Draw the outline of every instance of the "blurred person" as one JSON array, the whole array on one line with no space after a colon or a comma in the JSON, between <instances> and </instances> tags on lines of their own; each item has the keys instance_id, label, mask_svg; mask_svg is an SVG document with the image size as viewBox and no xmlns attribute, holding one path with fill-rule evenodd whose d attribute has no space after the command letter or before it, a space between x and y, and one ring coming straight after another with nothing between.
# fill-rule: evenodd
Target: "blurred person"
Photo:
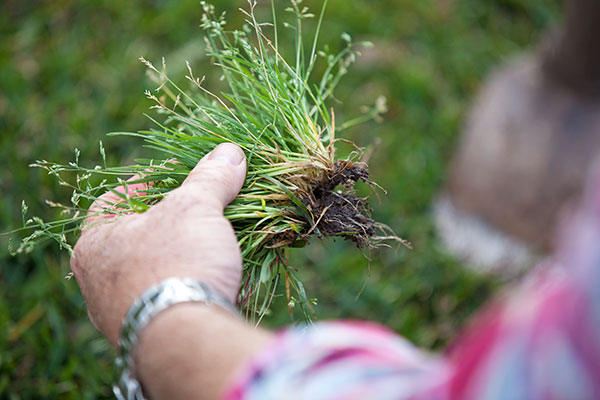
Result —
<instances>
[{"instance_id":1,"label":"blurred person","mask_svg":"<svg viewBox=\"0 0 600 400\"><path fill-rule=\"evenodd\" d=\"M233 307L239 288L243 264L233 229L223 215L223 208L236 196L244 181L246 168L245 154L234 144L220 144L197 164L182 185L145 213L112 218L107 215L91 217L76 246L71 266L86 301L91 321L119 351L118 367L124 372L116 390L118 398L141 398L142 394L151 399L429 399L590 399L600 399L600 184L600 167L591 180L581 207L563 230L555 256L544 262L547 267L536 272L520 287L487 308L448 352L440 356L426 354L384 327L368 322L333 321L274 333L244 323ZM94 212L119 199L109 192L91 206ZM130 195L144 191L143 184L128 185Z\"/></svg>"},{"instance_id":2,"label":"blurred person","mask_svg":"<svg viewBox=\"0 0 600 400\"><path fill-rule=\"evenodd\" d=\"M445 192L438 200L435 209L437 229L448 248L464 260L482 270L492 270L511 277L532 264L537 255L551 252L555 245L553 233L563 210L576 203L583 189L587 170L600 151L600 54L597 50L597 39L600 35L600 3L596 0L566 0L565 19L561 26L545 38L539 49L508 64L497 71L487 80L468 116L463 136L452 162Z\"/></svg>"}]
</instances>

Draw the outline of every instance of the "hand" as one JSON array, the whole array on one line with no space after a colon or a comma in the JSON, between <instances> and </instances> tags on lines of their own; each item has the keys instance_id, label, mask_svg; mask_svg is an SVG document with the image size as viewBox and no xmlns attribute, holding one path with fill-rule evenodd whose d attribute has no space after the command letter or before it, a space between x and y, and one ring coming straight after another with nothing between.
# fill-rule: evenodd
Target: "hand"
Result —
<instances>
[{"instance_id":1,"label":"hand","mask_svg":"<svg viewBox=\"0 0 600 400\"><path fill-rule=\"evenodd\" d=\"M245 179L246 163L242 149L232 144L226 143L218 146L201 160L178 189L172 191L160 202L143 214L132 214L112 219L106 214L88 218L89 227L84 230L74 249L74 255L71 260L71 268L85 298L90 319L115 347L118 339L122 320L133 301L151 286L169 277L187 277L206 282L235 304L241 279L241 255L234 232L230 224L223 216L223 209L237 195ZM99 211L120 198L113 193L106 193L91 206L90 211ZM134 195L146 189L142 183L128 186L129 194Z\"/></svg>"}]
</instances>

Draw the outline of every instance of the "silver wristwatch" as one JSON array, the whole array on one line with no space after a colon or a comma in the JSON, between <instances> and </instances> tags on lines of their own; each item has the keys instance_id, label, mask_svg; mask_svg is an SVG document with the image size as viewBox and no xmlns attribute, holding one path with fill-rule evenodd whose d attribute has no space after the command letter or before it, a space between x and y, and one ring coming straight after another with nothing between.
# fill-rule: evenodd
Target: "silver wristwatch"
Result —
<instances>
[{"instance_id":1,"label":"silver wristwatch","mask_svg":"<svg viewBox=\"0 0 600 400\"><path fill-rule=\"evenodd\" d=\"M141 385L131 372L131 368L133 364L133 351L138 339L137 335L157 314L176 304L186 302L199 302L218 305L238 315L237 309L226 299L205 283L186 278L169 278L147 290L141 297L136 300L129 310L123 322L121 334L118 345L118 356L115 361L117 373L117 382L113 387L113 392L118 400L145 400Z\"/></svg>"}]
</instances>

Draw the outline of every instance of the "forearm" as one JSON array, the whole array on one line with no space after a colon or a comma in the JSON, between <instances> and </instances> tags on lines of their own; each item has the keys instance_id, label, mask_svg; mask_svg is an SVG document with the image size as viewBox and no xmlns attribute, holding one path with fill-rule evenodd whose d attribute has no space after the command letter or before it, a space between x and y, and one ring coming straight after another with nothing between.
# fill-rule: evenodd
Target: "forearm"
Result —
<instances>
[{"instance_id":1,"label":"forearm","mask_svg":"<svg viewBox=\"0 0 600 400\"><path fill-rule=\"evenodd\" d=\"M194 303L187 303L175 306L158 315L141 333L136 352L137 373L147 394L153 399L217 399L222 397L229 383L240 366L244 365L272 339L272 335L266 331L255 328L216 306L210 306Z\"/></svg>"}]
</instances>

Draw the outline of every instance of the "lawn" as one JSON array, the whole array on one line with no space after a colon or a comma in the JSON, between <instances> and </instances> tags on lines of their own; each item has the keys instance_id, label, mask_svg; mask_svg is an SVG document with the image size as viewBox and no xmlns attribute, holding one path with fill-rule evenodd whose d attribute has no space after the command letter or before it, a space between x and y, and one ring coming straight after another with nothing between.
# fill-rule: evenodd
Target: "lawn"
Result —
<instances>
[{"instance_id":1,"label":"lawn","mask_svg":"<svg viewBox=\"0 0 600 400\"><path fill-rule=\"evenodd\" d=\"M455 336L471 314L503 284L466 269L442 248L434 233L430 212L432 200L444 182L446 167L459 136L464 117L487 73L534 45L561 15L557 0L329 0L321 43L336 48L344 44L340 37L344 31L357 39L371 40L376 46L367 50L339 87L334 105L338 122L359 112L363 105L372 104L379 95L386 95L389 111L381 123L371 122L348 131L345 136L361 146L375 146L370 165L372 177L388 191L372 201L375 216L413 244L413 250L380 249L365 255L344 241L314 240L309 247L293 251L292 262L298 269L311 296L318 298L318 318L367 318L384 323L421 346L438 351ZM71 193L40 171L27 166L38 158L63 162L73 159L73 148L81 149L81 161L93 166L99 161L98 141L102 139L111 165L120 165L150 152L133 139L105 137L107 131L137 131L152 126L144 114L151 104L142 93L151 86L138 56L157 61L164 55L173 77L183 78L186 59L199 74L211 74L215 69L202 54L204 45L199 25L201 10L198 0L165 1L61 0L44 2L4 0L0 9L0 232L21 225L21 200L27 201L30 213L48 219L57 217L43 200L67 201ZM8 256L6 236L0 237L0 399L61 398L110 398L113 351L88 321L84 303L75 282L64 278L69 272L68 257L52 243L15 258ZM230 11L230 24L240 26L241 19L235 8L246 6L246 1L213 1L218 8ZM267 326L280 326L290 322L285 307L279 307L264 321ZM318 7L319 1L305 1L309 6Z\"/></svg>"}]
</instances>

